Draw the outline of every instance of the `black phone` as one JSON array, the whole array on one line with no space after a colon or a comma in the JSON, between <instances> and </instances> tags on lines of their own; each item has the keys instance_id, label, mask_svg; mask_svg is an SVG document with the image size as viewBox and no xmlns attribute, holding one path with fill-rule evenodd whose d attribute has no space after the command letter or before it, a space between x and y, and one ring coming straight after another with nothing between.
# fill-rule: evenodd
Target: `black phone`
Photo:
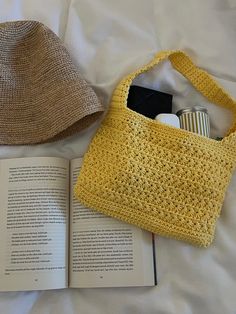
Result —
<instances>
[{"instance_id":1,"label":"black phone","mask_svg":"<svg viewBox=\"0 0 236 314\"><path fill-rule=\"evenodd\" d=\"M140 86L132 85L129 90L128 98L127 103L128 108L141 114L152 119L154 119L158 114L163 113L172 113L172 100L173 96L169 94Z\"/></svg>"}]
</instances>

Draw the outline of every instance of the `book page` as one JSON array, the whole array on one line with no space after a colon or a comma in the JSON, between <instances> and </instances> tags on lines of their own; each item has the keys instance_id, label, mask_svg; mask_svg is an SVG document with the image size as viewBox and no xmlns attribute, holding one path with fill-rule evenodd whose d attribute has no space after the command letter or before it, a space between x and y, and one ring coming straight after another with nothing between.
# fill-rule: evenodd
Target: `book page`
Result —
<instances>
[{"instance_id":1,"label":"book page","mask_svg":"<svg viewBox=\"0 0 236 314\"><path fill-rule=\"evenodd\" d=\"M73 189L71 188L70 202L70 246L69 287L110 287L133 286L149 286L155 284L154 273L152 234L142 230L133 226L103 215L90 209L86 208L77 201L74 196ZM71 161L71 186L75 185L83 159L76 159Z\"/></svg>"},{"instance_id":2,"label":"book page","mask_svg":"<svg viewBox=\"0 0 236 314\"><path fill-rule=\"evenodd\" d=\"M34 290L63 288L67 286L68 280L68 271L67 262L68 258L67 249L67 234L69 203L69 161L59 158L35 157L37 158L22 158L3 160L0 161L0 234L1 240L0 263L0 291Z\"/></svg>"}]
</instances>

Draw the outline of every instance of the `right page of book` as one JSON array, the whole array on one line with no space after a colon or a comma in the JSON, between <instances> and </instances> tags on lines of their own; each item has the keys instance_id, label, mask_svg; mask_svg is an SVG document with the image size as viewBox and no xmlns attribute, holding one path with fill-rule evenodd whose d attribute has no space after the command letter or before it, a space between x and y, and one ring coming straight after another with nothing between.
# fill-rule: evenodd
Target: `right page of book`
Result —
<instances>
[{"instance_id":1,"label":"right page of book","mask_svg":"<svg viewBox=\"0 0 236 314\"><path fill-rule=\"evenodd\" d=\"M84 206L74 197L74 188L82 163L82 158L71 160L70 181L71 185L70 206L70 240L69 287L75 288L106 287L139 286L150 286L155 285L155 254L153 244L152 234L143 230L117 220L106 216Z\"/></svg>"}]
</instances>

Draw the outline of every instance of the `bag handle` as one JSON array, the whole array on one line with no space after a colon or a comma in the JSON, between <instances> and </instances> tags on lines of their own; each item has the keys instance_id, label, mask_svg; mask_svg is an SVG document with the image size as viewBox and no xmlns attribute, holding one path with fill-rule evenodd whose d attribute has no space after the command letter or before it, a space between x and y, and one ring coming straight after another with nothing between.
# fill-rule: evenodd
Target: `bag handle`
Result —
<instances>
[{"instance_id":1,"label":"bag handle","mask_svg":"<svg viewBox=\"0 0 236 314\"><path fill-rule=\"evenodd\" d=\"M211 102L222 107L226 108L230 110L234 113L234 120L233 124L226 134L229 135L236 131L236 100L231 97L207 72L197 67L192 61L189 56L182 51L176 50L172 50L168 51L160 51L154 58L151 62L125 77L118 85L113 94L112 102L114 106L123 107L127 108L127 100L130 86L135 77L142 73L147 71L168 57L173 67L191 82L194 87L207 99Z\"/></svg>"}]
</instances>

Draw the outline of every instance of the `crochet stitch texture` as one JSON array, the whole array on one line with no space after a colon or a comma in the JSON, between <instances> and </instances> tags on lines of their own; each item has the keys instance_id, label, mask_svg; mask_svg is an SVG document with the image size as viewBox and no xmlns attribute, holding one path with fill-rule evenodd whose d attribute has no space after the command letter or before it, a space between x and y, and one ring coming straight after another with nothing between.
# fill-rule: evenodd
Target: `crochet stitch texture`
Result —
<instances>
[{"instance_id":1,"label":"crochet stitch texture","mask_svg":"<svg viewBox=\"0 0 236 314\"><path fill-rule=\"evenodd\" d=\"M124 78L117 87L114 92L110 108L98 131L93 139L85 156L80 174L75 189L75 193L78 199L85 205L108 215L138 226L154 233L186 241L196 245L207 247L213 241L216 221L220 213L226 190L236 163L236 102L204 71L196 67L185 53L178 51L163 51L158 53L150 63ZM195 88L199 91L211 102L231 110L234 115L234 122L226 137L219 141L195 134L182 129L178 129L145 117L127 108L127 99L130 85L136 76L156 65L165 58L169 58L173 67L189 79Z\"/></svg>"}]
</instances>

